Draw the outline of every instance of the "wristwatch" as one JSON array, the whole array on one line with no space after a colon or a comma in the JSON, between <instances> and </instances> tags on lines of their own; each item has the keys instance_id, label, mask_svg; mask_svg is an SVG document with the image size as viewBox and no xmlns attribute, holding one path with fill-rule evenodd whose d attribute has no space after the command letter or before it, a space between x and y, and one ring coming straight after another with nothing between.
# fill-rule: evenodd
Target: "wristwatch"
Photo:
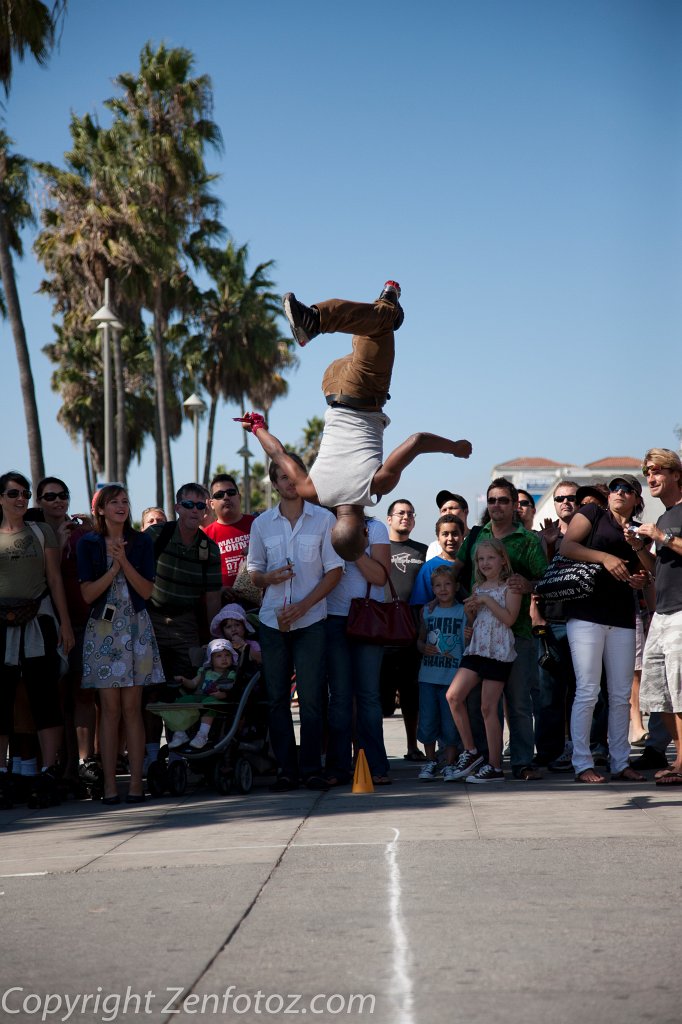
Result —
<instances>
[{"instance_id":1,"label":"wristwatch","mask_svg":"<svg viewBox=\"0 0 682 1024\"><path fill-rule=\"evenodd\" d=\"M665 546L669 545L674 538L674 533L668 529L664 531L662 542L660 542L661 546Z\"/></svg>"}]
</instances>

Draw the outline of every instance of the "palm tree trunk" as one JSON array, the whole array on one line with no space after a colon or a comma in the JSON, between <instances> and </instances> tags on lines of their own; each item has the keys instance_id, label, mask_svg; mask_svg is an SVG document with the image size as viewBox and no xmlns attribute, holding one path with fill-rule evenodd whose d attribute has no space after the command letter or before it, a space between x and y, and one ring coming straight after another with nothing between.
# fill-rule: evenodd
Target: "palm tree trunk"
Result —
<instances>
[{"instance_id":1,"label":"palm tree trunk","mask_svg":"<svg viewBox=\"0 0 682 1024\"><path fill-rule=\"evenodd\" d=\"M211 397L209 417L207 431L205 455L205 461L203 477L203 486L208 487L209 483L211 468L213 440L218 400L218 395Z\"/></svg>"},{"instance_id":2,"label":"palm tree trunk","mask_svg":"<svg viewBox=\"0 0 682 1024\"><path fill-rule=\"evenodd\" d=\"M116 398L116 454L115 479L125 484L129 459L127 436L126 409L125 400L125 385L121 339L121 334L120 330L114 330L113 347L113 355Z\"/></svg>"},{"instance_id":3,"label":"palm tree trunk","mask_svg":"<svg viewBox=\"0 0 682 1024\"><path fill-rule=\"evenodd\" d=\"M154 371L156 391L157 407L159 415L159 438L163 463L166 501L164 505L167 515L171 516L175 503L173 473L167 415L167 379L164 340L165 331L167 324L162 298L162 290L161 283L157 282L155 289L154 312Z\"/></svg>"},{"instance_id":4,"label":"palm tree trunk","mask_svg":"<svg viewBox=\"0 0 682 1024\"><path fill-rule=\"evenodd\" d=\"M86 485L86 493L90 499L94 493L94 483L89 455L89 448L85 434L81 434L82 440L82 448Z\"/></svg>"},{"instance_id":5,"label":"palm tree trunk","mask_svg":"<svg viewBox=\"0 0 682 1024\"><path fill-rule=\"evenodd\" d=\"M163 493L163 463L161 455L160 426L159 408L157 403L154 413L154 430L155 452L155 470L156 492L156 505L160 508L164 506Z\"/></svg>"},{"instance_id":6,"label":"palm tree trunk","mask_svg":"<svg viewBox=\"0 0 682 1024\"><path fill-rule=\"evenodd\" d=\"M14 341L24 408L29 449L30 473L34 487L45 475L41 435L35 391L26 336L16 284L16 280L11 256L4 208L0 207L0 277L5 296L9 321Z\"/></svg>"}]
</instances>

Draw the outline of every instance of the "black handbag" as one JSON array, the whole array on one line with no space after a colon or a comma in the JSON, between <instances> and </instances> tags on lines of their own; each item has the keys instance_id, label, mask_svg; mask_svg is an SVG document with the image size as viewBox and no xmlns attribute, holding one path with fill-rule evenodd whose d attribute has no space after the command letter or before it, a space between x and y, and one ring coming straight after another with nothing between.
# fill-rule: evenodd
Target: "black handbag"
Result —
<instances>
[{"instance_id":1,"label":"black handbag","mask_svg":"<svg viewBox=\"0 0 682 1024\"><path fill-rule=\"evenodd\" d=\"M553 557L543 576L536 584L535 591L537 595L547 601L559 602L582 600L588 598L593 594L598 581L604 570L602 564L577 561L565 558L558 554Z\"/></svg>"}]
</instances>

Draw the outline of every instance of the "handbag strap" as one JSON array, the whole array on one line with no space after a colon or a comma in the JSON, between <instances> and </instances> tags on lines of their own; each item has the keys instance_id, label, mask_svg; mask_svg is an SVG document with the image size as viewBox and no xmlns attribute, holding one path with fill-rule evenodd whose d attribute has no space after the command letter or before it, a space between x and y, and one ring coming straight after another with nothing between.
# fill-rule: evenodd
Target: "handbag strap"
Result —
<instances>
[{"instance_id":1,"label":"handbag strap","mask_svg":"<svg viewBox=\"0 0 682 1024\"><path fill-rule=\"evenodd\" d=\"M387 577L385 585L387 584L390 589L392 601L400 601L398 595L389 573L386 573ZM367 585L365 597L365 601L370 599L371 588L373 584L369 581L367 581Z\"/></svg>"}]
</instances>

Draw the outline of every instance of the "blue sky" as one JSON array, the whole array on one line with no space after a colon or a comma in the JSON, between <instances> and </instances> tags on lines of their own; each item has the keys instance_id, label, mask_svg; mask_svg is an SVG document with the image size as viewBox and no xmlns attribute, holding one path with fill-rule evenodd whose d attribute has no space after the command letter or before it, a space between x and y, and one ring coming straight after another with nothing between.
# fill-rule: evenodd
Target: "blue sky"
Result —
<instances>
[{"instance_id":1,"label":"blue sky","mask_svg":"<svg viewBox=\"0 0 682 1024\"><path fill-rule=\"evenodd\" d=\"M436 493L442 486L463 493L473 505L495 463L527 454L580 463L612 455L640 455L649 445L677 446L674 430L682 415L678 405L681 241L682 6L674 0L555 0L347 1L341 2L200 0L192 6L173 0L70 0L60 46L45 69L18 64L6 113L7 130L24 156L60 163L69 143L69 112L101 114L117 73L136 70L146 40L188 47L196 56L196 70L213 78L216 119L224 135L224 153L211 159L224 205L223 220L238 243L248 242L254 262L275 258L277 287L309 302L335 296L371 301L387 277L401 281L406 320L397 337L387 451L417 428L472 440L474 453L468 464L432 454L408 469L398 490L418 507L418 539L431 540ZM35 292L42 274L31 253L16 267L40 404L47 472L67 478L77 511L87 504L80 453L55 422L60 400L49 388L50 367L40 348L53 337L50 304ZM284 441L297 442L307 419L325 410L319 384L325 365L346 351L349 340L337 335L320 338L304 350L287 398L274 406L270 426ZM7 325L0 324L4 352L0 425L4 465L28 470L28 459L13 343ZM214 459L235 467L243 436L228 405L219 412ZM152 447L128 477L134 509L154 502ZM176 484L193 477L193 432L189 423L173 450Z\"/></svg>"}]
</instances>

